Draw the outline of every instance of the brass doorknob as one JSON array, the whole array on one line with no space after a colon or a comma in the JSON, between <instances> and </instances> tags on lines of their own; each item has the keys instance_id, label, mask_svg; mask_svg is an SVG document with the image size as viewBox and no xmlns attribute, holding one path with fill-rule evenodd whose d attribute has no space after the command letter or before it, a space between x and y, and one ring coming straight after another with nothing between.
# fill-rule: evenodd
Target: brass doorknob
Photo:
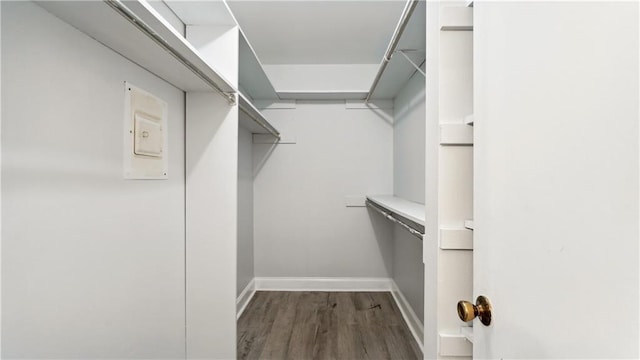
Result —
<instances>
[{"instance_id":1,"label":"brass doorknob","mask_svg":"<svg viewBox=\"0 0 640 360\"><path fill-rule=\"evenodd\" d=\"M482 296L478 296L475 305L467 301L459 301L457 305L457 310L459 318L463 321L466 322L472 321L475 317L479 318L482 324L487 326L491 324L492 307L490 302L487 297Z\"/></svg>"}]
</instances>

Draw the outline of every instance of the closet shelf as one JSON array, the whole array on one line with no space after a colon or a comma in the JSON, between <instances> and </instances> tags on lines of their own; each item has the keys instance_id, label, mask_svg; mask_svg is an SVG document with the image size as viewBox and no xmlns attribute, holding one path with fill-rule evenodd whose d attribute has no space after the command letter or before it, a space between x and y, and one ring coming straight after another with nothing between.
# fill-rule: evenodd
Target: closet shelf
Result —
<instances>
[{"instance_id":1,"label":"closet shelf","mask_svg":"<svg viewBox=\"0 0 640 360\"><path fill-rule=\"evenodd\" d=\"M264 71L262 64L253 48L247 39L243 31L240 29L239 58L239 86L241 90L253 99L268 100L278 100L279 98L274 87Z\"/></svg>"},{"instance_id":2,"label":"closet shelf","mask_svg":"<svg viewBox=\"0 0 640 360\"><path fill-rule=\"evenodd\" d=\"M216 91L234 103L236 90L233 85L203 59L197 50L146 2L141 0L127 1L112 0L108 1L38 1L39 5L69 24L147 70L184 91Z\"/></svg>"},{"instance_id":3,"label":"closet shelf","mask_svg":"<svg viewBox=\"0 0 640 360\"><path fill-rule=\"evenodd\" d=\"M425 206L421 204L404 199L391 195L372 195L367 197L368 200L388 211L398 215L415 223L424 227L425 225Z\"/></svg>"},{"instance_id":4,"label":"closet shelf","mask_svg":"<svg viewBox=\"0 0 640 360\"><path fill-rule=\"evenodd\" d=\"M280 135L279 131L269 123L269 122L264 116L250 101L246 96L239 92L238 94L239 102L239 110L240 108L239 117L240 125L246 128L254 134L270 134L279 139Z\"/></svg>"}]
</instances>

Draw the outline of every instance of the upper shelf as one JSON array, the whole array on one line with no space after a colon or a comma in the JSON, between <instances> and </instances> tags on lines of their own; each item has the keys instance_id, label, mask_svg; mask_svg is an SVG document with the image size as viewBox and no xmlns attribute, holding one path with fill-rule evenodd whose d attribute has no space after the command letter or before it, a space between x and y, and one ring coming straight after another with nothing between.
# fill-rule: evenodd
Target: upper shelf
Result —
<instances>
[{"instance_id":1,"label":"upper shelf","mask_svg":"<svg viewBox=\"0 0 640 360\"><path fill-rule=\"evenodd\" d=\"M137 0L133 1L113 1L109 3L102 1L39 1L38 4L61 19L135 63L184 91L209 91L213 89L224 93L233 94L237 90L220 73L207 64L196 49L180 34L154 9L146 1ZM233 95L226 95L230 99Z\"/></svg>"},{"instance_id":2,"label":"upper shelf","mask_svg":"<svg viewBox=\"0 0 640 360\"><path fill-rule=\"evenodd\" d=\"M425 226L425 206L421 204L391 195L371 195L366 198L380 206L396 214L420 225Z\"/></svg>"},{"instance_id":3,"label":"upper shelf","mask_svg":"<svg viewBox=\"0 0 640 360\"><path fill-rule=\"evenodd\" d=\"M249 96L254 99L269 100L277 100L278 98L276 91L264 71L263 67L254 50L246 38L244 32L240 29L239 68L239 80L240 88Z\"/></svg>"},{"instance_id":4,"label":"upper shelf","mask_svg":"<svg viewBox=\"0 0 640 360\"><path fill-rule=\"evenodd\" d=\"M417 70L406 58L397 52L401 50L418 66L422 66L425 60L426 55L425 51L426 47L426 1L419 1L408 22L398 44L396 52L392 56L380 78L379 82L371 95L371 99L393 99Z\"/></svg>"}]
</instances>

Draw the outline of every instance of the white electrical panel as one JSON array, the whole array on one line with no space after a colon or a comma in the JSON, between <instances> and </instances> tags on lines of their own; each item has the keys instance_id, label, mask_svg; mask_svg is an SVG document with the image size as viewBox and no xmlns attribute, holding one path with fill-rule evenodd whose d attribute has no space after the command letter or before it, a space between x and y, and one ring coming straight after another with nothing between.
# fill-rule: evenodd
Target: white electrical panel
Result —
<instances>
[{"instance_id":1,"label":"white electrical panel","mask_svg":"<svg viewBox=\"0 0 640 360\"><path fill-rule=\"evenodd\" d=\"M124 157L124 179L168 179L167 118L168 104L152 94L125 82Z\"/></svg>"},{"instance_id":2,"label":"white electrical panel","mask_svg":"<svg viewBox=\"0 0 640 360\"><path fill-rule=\"evenodd\" d=\"M157 120L148 119L148 118L141 114L135 114L134 117L135 121L134 132L134 154L139 155L155 157L162 157L163 145L163 139L162 124Z\"/></svg>"}]
</instances>

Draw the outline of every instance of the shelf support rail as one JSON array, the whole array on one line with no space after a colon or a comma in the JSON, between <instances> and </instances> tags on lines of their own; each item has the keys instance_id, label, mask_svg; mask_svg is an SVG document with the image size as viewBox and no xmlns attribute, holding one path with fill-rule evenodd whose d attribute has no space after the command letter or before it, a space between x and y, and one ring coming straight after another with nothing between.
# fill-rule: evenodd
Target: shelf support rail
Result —
<instances>
[{"instance_id":1,"label":"shelf support rail","mask_svg":"<svg viewBox=\"0 0 640 360\"><path fill-rule=\"evenodd\" d=\"M419 0L407 0L407 1L399 22L396 28L383 58L382 62L371 87L365 99L365 103L369 103L374 92L387 66L397 47L403 33L409 22L410 18L419 2Z\"/></svg>"},{"instance_id":2,"label":"shelf support rail","mask_svg":"<svg viewBox=\"0 0 640 360\"><path fill-rule=\"evenodd\" d=\"M205 74L190 61L183 56L149 26L145 23L134 13L118 0L102 0L140 30L162 48L204 81L216 92L226 99L230 105L237 105L236 96L234 92L227 92L221 89L219 85L215 81Z\"/></svg>"},{"instance_id":3,"label":"shelf support rail","mask_svg":"<svg viewBox=\"0 0 640 360\"><path fill-rule=\"evenodd\" d=\"M408 231L413 235L417 237L422 240L424 239L424 234L421 232L415 229L409 225L393 216L393 214L385 211L381 209L376 205L370 201L366 199L366 206L374 210L379 213L384 217L389 220L396 223Z\"/></svg>"}]
</instances>

